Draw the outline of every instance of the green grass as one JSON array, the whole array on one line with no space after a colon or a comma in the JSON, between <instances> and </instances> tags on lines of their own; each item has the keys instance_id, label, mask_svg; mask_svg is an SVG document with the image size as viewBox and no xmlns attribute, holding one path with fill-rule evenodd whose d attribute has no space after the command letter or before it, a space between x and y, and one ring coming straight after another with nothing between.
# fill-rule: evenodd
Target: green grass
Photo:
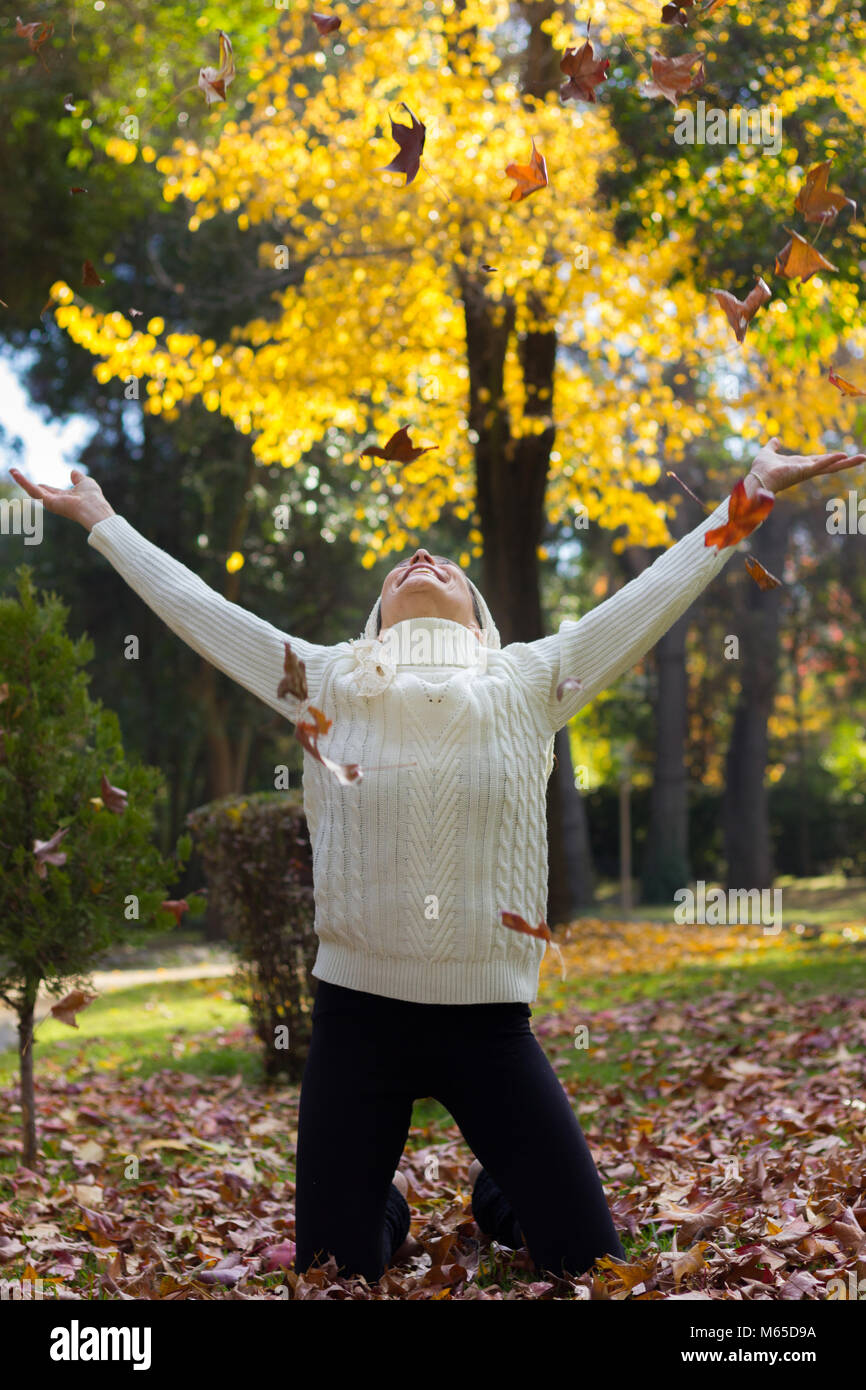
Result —
<instances>
[{"instance_id":1,"label":"green grass","mask_svg":"<svg viewBox=\"0 0 866 1390\"><path fill-rule=\"evenodd\" d=\"M694 998L697 991L734 989L745 992L755 991L767 985L798 997L835 992L846 994L861 992L866 986L866 941L851 941L842 946L800 939L795 943L783 936L776 947L761 951L760 959L750 950L730 955L725 965L687 961L675 971L669 970L595 975L565 982L551 982L533 1009L541 1011L555 999L564 998L589 1009L607 1008L621 1003L650 998L673 1002Z\"/></svg>"},{"instance_id":2,"label":"green grass","mask_svg":"<svg viewBox=\"0 0 866 1390\"><path fill-rule=\"evenodd\" d=\"M774 880L774 888L782 889L785 922L801 920L805 923L826 926L855 921L866 922L866 879L834 874L809 879L780 876ZM622 920L623 914L620 904L620 887L618 882L606 880L597 886L597 903L582 913L584 917L605 920ZM631 913L633 919L665 923L671 920L673 904L636 906ZM634 901L639 897L639 884L635 881L633 885Z\"/></svg>"},{"instance_id":3,"label":"green grass","mask_svg":"<svg viewBox=\"0 0 866 1390\"><path fill-rule=\"evenodd\" d=\"M201 1075L242 1073L251 1082L261 1077L261 1067L255 1046L239 1041L237 1047L221 1043L219 1031L229 1032L245 1025L249 1019L245 1008L231 999L228 975L224 978L158 983L105 993L78 1015L76 1031L48 1016L37 1028L34 1046L36 1076L58 1069L70 1075L85 1067L144 1077L165 1068ZM19 1070L16 1050L0 1052L0 1086L15 1082Z\"/></svg>"}]
</instances>

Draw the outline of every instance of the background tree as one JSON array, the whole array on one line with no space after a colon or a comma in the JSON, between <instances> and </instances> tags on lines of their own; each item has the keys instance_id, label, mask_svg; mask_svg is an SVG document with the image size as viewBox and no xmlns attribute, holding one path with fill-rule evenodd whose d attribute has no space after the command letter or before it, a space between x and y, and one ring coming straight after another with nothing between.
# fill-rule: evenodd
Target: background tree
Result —
<instances>
[{"instance_id":1,"label":"background tree","mask_svg":"<svg viewBox=\"0 0 866 1390\"><path fill-rule=\"evenodd\" d=\"M90 639L71 640L65 633L66 608L54 595L38 596L27 565L18 571L18 596L0 598L0 717L3 726L0 762L0 996L18 1015L23 1164L32 1168L37 1160L33 1071L34 1014L41 985L58 995L87 975L100 953L112 943L147 930L166 930L172 915L162 907L178 866L163 857L152 843L153 806L163 789L160 771L125 758L117 716L89 698L85 666L94 653ZM187 858L191 843L186 836L177 846L178 860ZM190 899L189 908L203 909L203 899Z\"/></svg>"}]
</instances>

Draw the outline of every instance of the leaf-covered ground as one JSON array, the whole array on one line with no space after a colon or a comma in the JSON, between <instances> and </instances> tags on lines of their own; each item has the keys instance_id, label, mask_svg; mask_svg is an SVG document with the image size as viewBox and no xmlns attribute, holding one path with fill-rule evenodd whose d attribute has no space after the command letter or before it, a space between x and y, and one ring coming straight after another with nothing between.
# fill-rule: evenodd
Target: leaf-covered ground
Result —
<instances>
[{"instance_id":1,"label":"leaf-covered ground","mask_svg":"<svg viewBox=\"0 0 866 1390\"><path fill-rule=\"evenodd\" d=\"M81 1041L37 1047L39 1125L44 1157L40 1174L18 1168L17 1097L11 1085L3 1093L0 1141L0 1278L42 1280L45 1293L67 1298L556 1299L816 1299L839 1296L866 1273L866 928L854 922L813 934L766 936L757 928L690 928L584 921L571 928L563 948L568 974L546 969L532 1024L569 1094L589 1140L628 1254L626 1267L606 1260L580 1279L558 1279L534 1270L525 1251L511 1252L484 1238L471 1218L468 1167L472 1157L446 1113L432 1101L418 1101L404 1160L418 1251L375 1285L339 1278L333 1263L298 1278L289 1268L293 1252L293 1171L298 1088L258 1086L237 1063L255 1044L218 981L199 982L198 997L212 1000L217 1025L204 1028L191 1003L187 1020L177 1002L192 986L175 986L170 1009L135 995L110 1002L121 1042L113 1042L107 1014L95 1013L95 1036L81 1014Z\"/></svg>"}]
</instances>

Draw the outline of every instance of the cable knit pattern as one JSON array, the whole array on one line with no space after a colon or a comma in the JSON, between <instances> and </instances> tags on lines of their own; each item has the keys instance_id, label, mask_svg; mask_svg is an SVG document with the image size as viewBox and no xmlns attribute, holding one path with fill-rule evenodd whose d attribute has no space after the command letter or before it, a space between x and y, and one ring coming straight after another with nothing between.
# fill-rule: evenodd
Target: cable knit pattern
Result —
<instances>
[{"instance_id":1,"label":"cable knit pattern","mask_svg":"<svg viewBox=\"0 0 866 1390\"><path fill-rule=\"evenodd\" d=\"M483 621L481 641L459 623L429 617L404 620L383 634L388 649L376 643L377 599L361 638L324 647L285 633L230 603L115 514L91 529L88 540L180 638L233 679L288 719L298 716L296 703L276 697L287 640L306 666L310 698L334 723L322 746L329 756L364 768L363 780L346 788L305 753L304 798L312 845L319 949L313 973L322 981L419 1003L535 1002L544 943L501 926L501 910L511 910L536 926L545 915L547 890L546 785L552 769L552 737L578 710L632 667L691 604L733 554L704 547L703 533L727 520L727 498L711 516L630 583L578 621L564 621L553 636L503 647L487 605L473 584ZM581 679L582 689L556 700L557 685L569 675Z\"/></svg>"}]
</instances>

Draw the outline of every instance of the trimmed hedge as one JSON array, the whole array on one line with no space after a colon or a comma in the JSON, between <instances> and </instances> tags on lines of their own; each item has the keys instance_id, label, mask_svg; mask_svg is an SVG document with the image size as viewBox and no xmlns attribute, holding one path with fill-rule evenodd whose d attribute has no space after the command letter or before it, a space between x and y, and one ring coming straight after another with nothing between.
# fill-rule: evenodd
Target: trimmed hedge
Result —
<instances>
[{"instance_id":1,"label":"trimmed hedge","mask_svg":"<svg viewBox=\"0 0 866 1390\"><path fill-rule=\"evenodd\" d=\"M270 1079L285 1073L290 1080L300 1080L309 1044L314 983L312 971L318 945L314 930L312 852L300 793L264 792L242 797L227 797L191 811L185 818L201 855L208 886L208 912L216 917L239 954L239 963L235 978L236 997L249 1008L255 1031L262 1044L265 1076Z\"/></svg>"}]
</instances>

